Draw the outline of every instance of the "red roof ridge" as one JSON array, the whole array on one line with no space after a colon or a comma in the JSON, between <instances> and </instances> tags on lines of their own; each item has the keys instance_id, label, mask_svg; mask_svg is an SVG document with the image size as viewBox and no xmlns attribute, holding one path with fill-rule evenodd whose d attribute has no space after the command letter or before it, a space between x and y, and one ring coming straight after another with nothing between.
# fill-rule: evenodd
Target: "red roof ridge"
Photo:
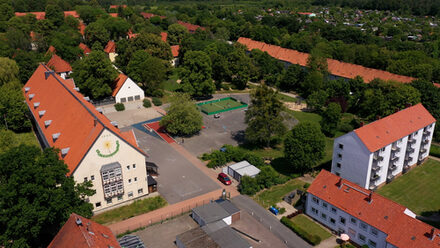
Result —
<instances>
[{"instance_id":1,"label":"red roof ridge","mask_svg":"<svg viewBox=\"0 0 440 248\"><path fill-rule=\"evenodd\" d=\"M428 238L426 234L431 232L433 227L421 221L406 214L407 208L372 191L363 188L347 180L341 178L323 169L318 175L308 189L307 192L333 205L343 211L363 221L388 235L386 241L400 248L413 247L440 247L440 243L434 243ZM440 230L434 228L436 237Z\"/></svg>"},{"instance_id":2,"label":"red roof ridge","mask_svg":"<svg viewBox=\"0 0 440 248\"><path fill-rule=\"evenodd\" d=\"M81 42L79 45L79 46L83 51L83 52L85 55L90 53L91 51L91 49L85 44Z\"/></svg>"},{"instance_id":3,"label":"red roof ridge","mask_svg":"<svg viewBox=\"0 0 440 248\"><path fill-rule=\"evenodd\" d=\"M128 78L129 77L122 73L121 72L115 80L114 85L114 87L112 92L112 96L115 97L121 88Z\"/></svg>"},{"instance_id":4,"label":"red roof ridge","mask_svg":"<svg viewBox=\"0 0 440 248\"><path fill-rule=\"evenodd\" d=\"M113 40L109 40L105 48L104 49L105 52L108 53L114 53L116 50L116 44Z\"/></svg>"},{"instance_id":5,"label":"red roof ridge","mask_svg":"<svg viewBox=\"0 0 440 248\"><path fill-rule=\"evenodd\" d=\"M178 45L174 45L170 47L171 49L171 50L173 57L177 57L179 56L180 46Z\"/></svg>"},{"instance_id":6,"label":"red roof ridge","mask_svg":"<svg viewBox=\"0 0 440 248\"><path fill-rule=\"evenodd\" d=\"M55 72L59 73L64 72L68 72L72 71L72 69L69 63L54 53L49 61L48 60L47 66L54 69Z\"/></svg>"},{"instance_id":7,"label":"red roof ridge","mask_svg":"<svg viewBox=\"0 0 440 248\"><path fill-rule=\"evenodd\" d=\"M436 120L423 105L419 103L373 122L354 130L355 133L370 152L374 152L402 138L424 127L436 122Z\"/></svg>"}]
</instances>

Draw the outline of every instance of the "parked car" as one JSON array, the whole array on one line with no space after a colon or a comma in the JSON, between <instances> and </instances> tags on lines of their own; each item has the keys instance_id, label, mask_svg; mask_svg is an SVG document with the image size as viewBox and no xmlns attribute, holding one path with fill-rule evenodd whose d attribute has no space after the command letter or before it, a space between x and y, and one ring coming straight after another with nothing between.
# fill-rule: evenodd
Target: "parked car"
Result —
<instances>
[{"instance_id":1,"label":"parked car","mask_svg":"<svg viewBox=\"0 0 440 248\"><path fill-rule=\"evenodd\" d=\"M218 114L214 114L214 118L220 118L220 115Z\"/></svg>"},{"instance_id":2,"label":"parked car","mask_svg":"<svg viewBox=\"0 0 440 248\"><path fill-rule=\"evenodd\" d=\"M222 182L222 183L226 185L230 185L231 183L231 181L229 177L224 173L219 173L218 176L218 180Z\"/></svg>"}]
</instances>

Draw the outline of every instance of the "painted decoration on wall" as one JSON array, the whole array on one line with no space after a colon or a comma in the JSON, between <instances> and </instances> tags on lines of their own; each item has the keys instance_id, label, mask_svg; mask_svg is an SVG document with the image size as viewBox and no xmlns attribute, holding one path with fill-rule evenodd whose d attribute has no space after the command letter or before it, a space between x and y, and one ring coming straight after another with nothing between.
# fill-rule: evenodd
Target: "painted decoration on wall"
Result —
<instances>
[{"instance_id":1,"label":"painted decoration on wall","mask_svg":"<svg viewBox=\"0 0 440 248\"><path fill-rule=\"evenodd\" d=\"M112 152L113 143L110 141L105 141L103 145L104 149L105 149L109 152L107 154L103 154L103 152L98 149L96 151L98 155L99 156L105 158L111 157L115 155L119 150L120 146L118 139L116 142L116 146L114 151Z\"/></svg>"}]
</instances>

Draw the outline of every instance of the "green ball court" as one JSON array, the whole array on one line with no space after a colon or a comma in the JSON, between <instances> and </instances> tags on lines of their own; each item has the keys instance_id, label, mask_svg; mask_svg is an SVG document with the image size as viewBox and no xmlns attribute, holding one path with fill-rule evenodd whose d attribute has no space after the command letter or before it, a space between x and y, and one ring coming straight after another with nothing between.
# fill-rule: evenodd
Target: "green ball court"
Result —
<instances>
[{"instance_id":1,"label":"green ball court","mask_svg":"<svg viewBox=\"0 0 440 248\"><path fill-rule=\"evenodd\" d=\"M236 99L231 97L225 97L227 98L216 99L218 100L213 100L196 104L201 112L202 112L208 115L211 115L219 113L233 110L246 107L248 106L247 104Z\"/></svg>"}]
</instances>

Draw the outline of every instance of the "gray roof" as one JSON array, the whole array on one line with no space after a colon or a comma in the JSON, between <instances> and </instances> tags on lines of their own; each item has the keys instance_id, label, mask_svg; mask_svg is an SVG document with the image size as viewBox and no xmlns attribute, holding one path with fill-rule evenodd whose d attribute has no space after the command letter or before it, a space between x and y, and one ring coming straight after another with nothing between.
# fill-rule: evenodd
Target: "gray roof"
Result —
<instances>
[{"instance_id":1,"label":"gray roof","mask_svg":"<svg viewBox=\"0 0 440 248\"><path fill-rule=\"evenodd\" d=\"M219 221L214 222L206 224L206 225L201 227L204 232L208 234L212 233L218 230L228 226L223 220L219 220Z\"/></svg>"},{"instance_id":2,"label":"gray roof","mask_svg":"<svg viewBox=\"0 0 440 248\"><path fill-rule=\"evenodd\" d=\"M140 238L134 235L126 235L119 239L118 240L118 241L122 248L145 248L145 247L144 243L140 240Z\"/></svg>"},{"instance_id":3,"label":"gray roof","mask_svg":"<svg viewBox=\"0 0 440 248\"><path fill-rule=\"evenodd\" d=\"M191 211L194 213L204 220L205 223L209 223L224 219L230 215L224 208L217 203L215 202L211 202L211 203L195 208Z\"/></svg>"},{"instance_id":4,"label":"gray roof","mask_svg":"<svg viewBox=\"0 0 440 248\"><path fill-rule=\"evenodd\" d=\"M229 168L230 168L240 175L242 176L247 175L253 177L259 174L260 170L261 169L259 169L245 160L240 162L229 166Z\"/></svg>"},{"instance_id":5,"label":"gray roof","mask_svg":"<svg viewBox=\"0 0 440 248\"><path fill-rule=\"evenodd\" d=\"M227 226L209 234L210 237L222 248L250 248L251 246L250 244L239 235L231 228Z\"/></svg>"},{"instance_id":6,"label":"gray roof","mask_svg":"<svg viewBox=\"0 0 440 248\"><path fill-rule=\"evenodd\" d=\"M214 201L218 204L231 215L236 214L234 213L240 212L240 209L239 209L232 203L228 200L219 199L219 200Z\"/></svg>"},{"instance_id":7,"label":"gray roof","mask_svg":"<svg viewBox=\"0 0 440 248\"><path fill-rule=\"evenodd\" d=\"M199 227L187 231L183 233L176 236L176 240L178 240L184 244L186 248L220 248L212 238L208 235Z\"/></svg>"}]
</instances>

